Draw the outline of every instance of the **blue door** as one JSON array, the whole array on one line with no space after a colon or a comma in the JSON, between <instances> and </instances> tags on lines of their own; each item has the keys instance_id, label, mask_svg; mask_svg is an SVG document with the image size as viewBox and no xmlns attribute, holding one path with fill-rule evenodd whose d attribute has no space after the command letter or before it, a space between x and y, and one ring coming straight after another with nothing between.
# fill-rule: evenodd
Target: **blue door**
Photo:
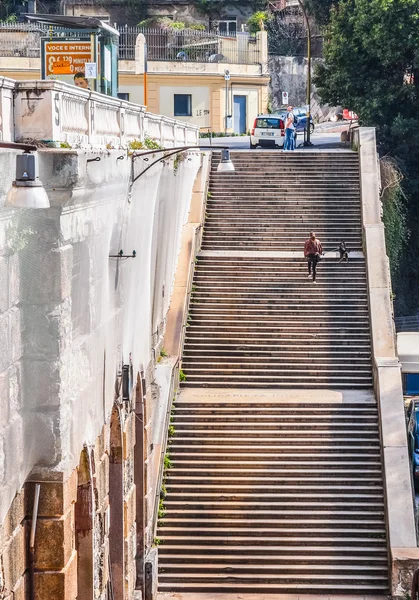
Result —
<instances>
[{"instance_id":1,"label":"blue door","mask_svg":"<svg viewBox=\"0 0 419 600\"><path fill-rule=\"evenodd\" d=\"M234 95L234 133L239 134L246 133L246 97L245 95Z\"/></svg>"}]
</instances>

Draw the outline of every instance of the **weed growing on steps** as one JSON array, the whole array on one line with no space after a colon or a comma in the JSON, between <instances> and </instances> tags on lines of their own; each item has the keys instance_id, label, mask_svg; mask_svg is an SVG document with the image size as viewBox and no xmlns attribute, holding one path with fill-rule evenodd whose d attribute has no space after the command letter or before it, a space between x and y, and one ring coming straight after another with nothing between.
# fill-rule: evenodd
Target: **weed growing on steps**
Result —
<instances>
[{"instance_id":1,"label":"weed growing on steps","mask_svg":"<svg viewBox=\"0 0 419 600\"><path fill-rule=\"evenodd\" d=\"M164 457L164 470L166 471L172 467L173 465L172 461L171 461L169 452L166 452L165 456Z\"/></svg>"},{"instance_id":2,"label":"weed growing on steps","mask_svg":"<svg viewBox=\"0 0 419 600\"><path fill-rule=\"evenodd\" d=\"M153 542L153 546L157 546L156 547L160 545L161 543L161 539L157 537L155 537Z\"/></svg>"},{"instance_id":3,"label":"weed growing on steps","mask_svg":"<svg viewBox=\"0 0 419 600\"><path fill-rule=\"evenodd\" d=\"M207 197L208 199L212 198L212 193L209 191L208 190Z\"/></svg>"},{"instance_id":4,"label":"weed growing on steps","mask_svg":"<svg viewBox=\"0 0 419 600\"><path fill-rule=\"evenodd\" d=\"M165 510L164 503L164 499L162 498L160 498L158 512L158 518L160 519L164 518L166 512Z\"/></svg>"},{"instance_id":5,"label":"weed growing on steps","mask_svg":"<svg viewBox=\"0 0 419 600\"><path fill-rule=\"evenodd\" d=\"M180 382L182 382L186 381L187 377L185 373L184 373L182 369L180 369L179 372L179 378Z\"/></svg>"},{"instance_id":6,"label":"weed growing on steps","mask_svg":"<svg viewBox=\"0 0 419 600\"><path fill-rule=\"evenodd\" d=\"M173 437L175 434L175 427L172 425L170 425L168 429L168 432L169 438Z\"/></svg>"},{"instance_id":7,"label":"weed growing on steps","mask_svg":"<svg viewBox=\"0 0 419 600\"><path fill-rule=\"evenodd\" d=\"M164 348L163 347L160 351L160 357L167 357L169 356L167 352L166 352Z\"/></svg>"}]
</instances>

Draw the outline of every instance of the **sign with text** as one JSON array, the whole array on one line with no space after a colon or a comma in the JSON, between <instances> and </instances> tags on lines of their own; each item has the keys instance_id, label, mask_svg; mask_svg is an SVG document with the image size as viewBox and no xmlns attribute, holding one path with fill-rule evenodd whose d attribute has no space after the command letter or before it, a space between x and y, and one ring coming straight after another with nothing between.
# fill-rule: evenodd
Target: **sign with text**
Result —
<instances>
[{"instance_id":1,"label":"sign with text","mask_svg":"<svg viewBox=\"0 0 419 600\"><path fill-rule=\"evenodd\" d=\"M92 55L91 50L91 41L48 41L47 39L44 43L44 72L46 77L57 75L67 75L74 76L76 73L85 71L85 64L91 62Z\"/></svg>"},{"instance_id":2,"label":"sign with text","mask_svg":"<svg viewBox=\"0 0 419 600\"><path fill-rule=\"evenodd\" d=\"M287 105L289 101L289 96L288 92L282 92L282 103L283 105Z\"/></svg>"},{"instance_id":3,"label":"sign with text","mask_svg":"<svg viewBox=\"0 0 419 600\"><path fill-rule=\"evenodd\" d=\"M89 78L96 79L97 77L97 63L87 62L84 65L84 68L85 76L88 80Z\"/></svg>"}]
</instances>

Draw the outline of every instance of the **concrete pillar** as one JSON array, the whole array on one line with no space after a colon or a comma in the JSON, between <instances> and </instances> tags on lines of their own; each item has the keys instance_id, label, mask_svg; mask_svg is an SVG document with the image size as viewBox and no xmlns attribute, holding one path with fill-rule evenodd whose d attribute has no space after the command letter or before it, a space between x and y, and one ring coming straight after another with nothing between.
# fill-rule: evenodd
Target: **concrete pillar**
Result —
<instances>
[{"instance_id":1,"label":"concrete pillar","mask_svg":"<svg viewBox=\"0 0 419 600\"><path fill-rule=\"evenodd\" d=\"M144 34L139 34L136 39L135 48L135 74L144 74L146 66L146 40Z\"/></svg>"}]
</instances>

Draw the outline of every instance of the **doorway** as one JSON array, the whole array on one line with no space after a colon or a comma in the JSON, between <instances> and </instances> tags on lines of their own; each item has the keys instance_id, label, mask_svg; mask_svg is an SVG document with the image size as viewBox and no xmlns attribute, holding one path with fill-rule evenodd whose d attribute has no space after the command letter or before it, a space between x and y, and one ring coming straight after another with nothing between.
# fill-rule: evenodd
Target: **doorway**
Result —
<instances>
[{"instance_id":1,"label":"doorway","mask_svg":"<svg viewBox=\"0 0 419 600\"><path fill-rule=\"evenodd\" d=\"M246 109L247 97L244 95L234 95L234 133L239 134L246 133L246 124L247 120Z\"/></svg>"}]
</instances>

